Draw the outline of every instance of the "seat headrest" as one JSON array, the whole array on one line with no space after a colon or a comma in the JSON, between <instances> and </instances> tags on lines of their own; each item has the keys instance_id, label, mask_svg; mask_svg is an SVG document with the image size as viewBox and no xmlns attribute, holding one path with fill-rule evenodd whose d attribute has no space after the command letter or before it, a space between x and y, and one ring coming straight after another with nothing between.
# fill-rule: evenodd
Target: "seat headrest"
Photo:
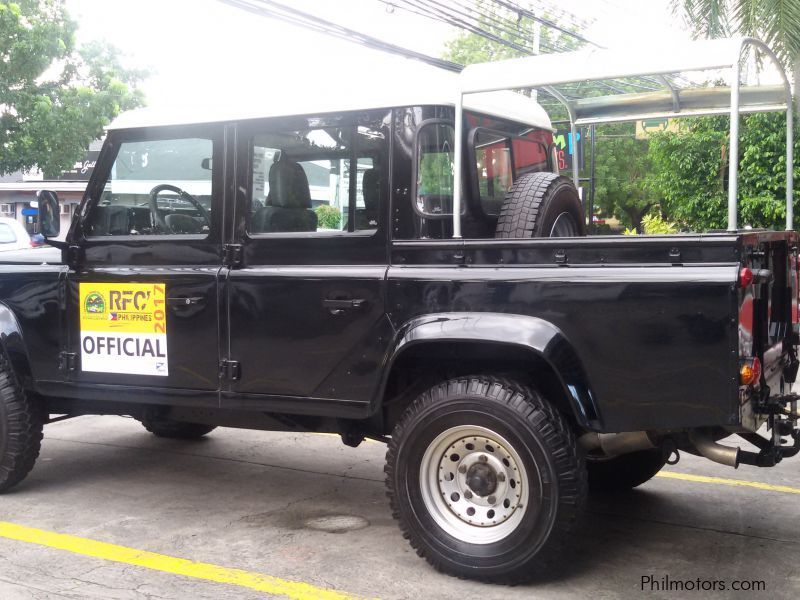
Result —
<instances>
[{"instance_id":1,"label":"seat headrest","mask_svg":"<svg viewBox=\"0 0 800 600\"><path fill-rule=\"evenodd\" d=\"M307 177L300 164L283 157L277 162L272 164L269 171L269 192L266 204L277 207L303 209L311 208L311 202L309 185Z\"/></svg>"},{"instance_id":2,"label":"seat headrest","mask_svg":"<svg viewBox=\"0 0 800 600\"><path fill-rule=\"evenodd\" d=\"M366 210L372 212L377 212L379 208L380 196L380 175L377 166L363 172L362 187L362 193Z\"/></svg>"}]
</instances>

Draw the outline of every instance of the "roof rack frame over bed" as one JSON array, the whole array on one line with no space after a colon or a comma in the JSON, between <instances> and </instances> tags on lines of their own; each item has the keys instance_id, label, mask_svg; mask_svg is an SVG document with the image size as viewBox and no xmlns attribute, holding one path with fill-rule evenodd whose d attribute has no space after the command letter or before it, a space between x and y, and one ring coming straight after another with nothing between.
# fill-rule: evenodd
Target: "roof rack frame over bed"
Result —
<instances>
[{"instance_id":1,"label":"roof rack frame over bed","mask_svg":"<svg viewBox=\"0 0 800 600\"><path fill-rule=\"evenodd\" d=\"M455 124L463 123L464 95L507 89L537 88L549 93L565 107L569 118L572 140L576 139L577 128L584 125L665 117L703 116L730 114L730 157L737 157L739 142L739 115L743 112L786 112L786 230L793 230L793 121L791 84L777 56L764 42L752 37L742 37L688 43L649 57L611 50L594 50L536 56L467 66L459 76L455 107ZM571 100L557 90L555 85L654 75L665 87L665 91ZM754 48L769 57L782 77L782 86L757 86L741 90L742 63L747 48ZM735 74L729 87L676 89L665 75L698 70L731 69ZM462 165L463 127L457 126L455 132L453 238L461 238ZM738 160L729 160L727 231L737 231ZM577 188L579 178L579 160L572 160L572 178Z\"/></svg>"}]
</instances>

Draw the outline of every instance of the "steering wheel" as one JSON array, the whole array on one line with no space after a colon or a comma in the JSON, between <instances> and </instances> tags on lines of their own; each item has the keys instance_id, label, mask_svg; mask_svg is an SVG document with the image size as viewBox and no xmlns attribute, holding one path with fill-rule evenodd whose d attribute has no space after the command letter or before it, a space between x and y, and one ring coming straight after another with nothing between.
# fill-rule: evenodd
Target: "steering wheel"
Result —
<instances>
[{"instance_id":1,"label":"steering wheel","mask_svg":"<svg viewBox=\"0 0 800 600\"><path fill-rule=\"evenodd\" d=\"M165 217L158 211L158 196L161 192L170 191L176 194L182 199L193 205L205 222L205 225L210 227L210 221L208 213L203 205L194 197L180 188L170 184L160 184L151 189L149 196L149 206L151 223L157 230L169 232L170 228L166 222Z\"/></svg>"}]
</instances>

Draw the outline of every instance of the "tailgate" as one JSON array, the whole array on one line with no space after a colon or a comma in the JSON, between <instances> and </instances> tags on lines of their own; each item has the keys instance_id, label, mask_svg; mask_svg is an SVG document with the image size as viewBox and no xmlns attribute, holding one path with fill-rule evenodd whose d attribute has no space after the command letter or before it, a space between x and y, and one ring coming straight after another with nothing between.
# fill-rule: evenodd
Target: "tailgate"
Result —
<instances>
[{"instance_id":1,"label":"tailgate","mask_svg":"<svg viewBox=\"0 0 800 600\"><path fill-rule=\"evenodd\" d=\"M762 232L743 235L740 249L741 263L738 294L739 310L739 336L740 398L743 410L743 423L748 429L755 430L763 423L764 418L755 418L745 405L751 405L758 410L773 396L782 396L789 393L790 384L794 382L797 372L798 273L797 234L793 232Z\"/></svg>"}]
</instances>

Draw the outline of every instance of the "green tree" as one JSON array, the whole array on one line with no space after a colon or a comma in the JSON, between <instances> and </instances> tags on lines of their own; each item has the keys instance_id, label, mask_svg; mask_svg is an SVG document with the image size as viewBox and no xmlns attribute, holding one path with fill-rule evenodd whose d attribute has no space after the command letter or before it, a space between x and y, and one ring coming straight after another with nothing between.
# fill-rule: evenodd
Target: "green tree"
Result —
<instances>
[{"instance_id":1,"label":"green tree","mask_svg":"<svg viewBox=\"0 0 800 600\"><path fill-rule=\"evenodd\" d=\"M677 133L667 132L652 137L650 143L653 174L649 181L651 189L662 198L662 208L669 218L694 231L725 228L727 224L727 197L729 154L729 118L725 116L685 119L683 130ZM740 125L739 220L741 224L774 229L783 229L785 225L785 120L782 114L762 113L742 116ZM794 142L795 153L800 152L800 134ZM795 173L795 183L797 187L800 174ZM795 200L795 212L799 208Z\"/></svg>"},{"instance_id":2,"label":"green tree","mask_svg":"<svg viewBox=\"0 0 800 600\"><path fill-rule=\"evenodd\" d=\"M533 19L510 11L494 3L478 0L476 7L483 15L480 19L480 28L491 36L504 42L502 43L476 33L462 31L456 37L445 44L446 50L442 58L465 65L480 62L487 62L519 57L534 54L533 33L536 24ZM555 47L565 50L575 50L584 44L573 36L542 26L540 37L540 52L546 52ZM542 17L552 18L549 14Z\"/></svg>"},{"instance_id":3,"label":"green tree","mask_svg":"<svg viewBox=\"0 0 800 600\"><path fill-rule=\"evenodd\" d=\"M796 109L800 113L800 96L797 92L800 81L800 0L672 0L673 9L684 16L687 23L693 31L696 37L717 38L737 34L760 38L773 48L785 67L791 72L794 80Z\"/></svg>"},{"instance_id":4,"label":"green tree","mask_svg":"<svg viewBox=\"0 0 800 600\"><path fill-rule=\"evenodd\" d=\"M446 43L442 58L464 65L482 62L488 62L528 56L536 54L533 42L533 32L537 22L527 16L521 15L489 1L476 0L476 8L482 15L479 19L480 28L486 35L462 30L456 37ZM561 51L575 50L585 45L582 41L566 33L542 26L540 32L539 53L546 53L555 50ZM567 114L562 105L546 96L540 96L539 100L554 120L567 119ZM551 19L555 18L545 12L542 16ZM574 27L566 27L568 30L579 33ZM528 90L522 92L529 96Z\"/></svg>"},{"instance_id":5,"label":"green tree","mask_svg":"<svg viewBox=\"0 0 800 600\"><path fill-rule=\"evenodd\" d=\"M318 219L318 226L323 229L339 230L341 223L341 214L339 208L326 204L322 204L314 209Z\"/></svg>"},{"instance_id":6,"label":"green tree","mask_svg":"<svg viewBox=\"0 0 800 600\"><path fill-rule=\"evenodd\" d=\"M145 73L123 69L120 65L118 51L104 44L93 43L78 49L75 40L76 23L67 14L62 0L18 0L14 2L0 0L0 174L39 167L49 178L71 167L85 152L91 141L102 136L104 126L120 112L143 105L143 94L135 87Z\"/></svg>"},{"instance_id":7,"label":"green tree","mask_svg":"<svg viewBox=\"0 0 800 600\"><path fill-rule=\"evenodd\" d=\"M643 183L649 178L652 168L648 141L635 139L635 125L630 123L612 125L598 126L595 153L596 160L595 175L595 206L600 208L603 214L616 217L625 225L642 232L642 220L658 202L654 199L653 190Z\"/></svg>"}]
</instances>

